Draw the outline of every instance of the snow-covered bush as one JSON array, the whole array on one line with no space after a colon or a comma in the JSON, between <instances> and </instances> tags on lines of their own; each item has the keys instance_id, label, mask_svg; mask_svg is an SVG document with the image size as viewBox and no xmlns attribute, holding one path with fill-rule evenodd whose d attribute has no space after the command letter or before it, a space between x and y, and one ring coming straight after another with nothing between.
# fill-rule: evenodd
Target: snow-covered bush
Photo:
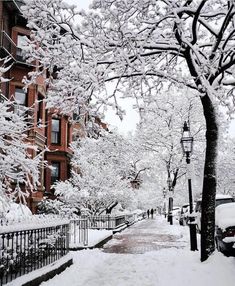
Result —
<instances>
[{"instance_id":1,"label":"snow-covered bush","mask_svg":"<svg viewBox=\"0 0 235 286\"><path fill-rule=\"evenodd\" d=\"M38 204L37 211L38 214L52 214L59 215L65 217L73 217L77 215L80 215L80 210L75 207L72 207L71 204L66 203L61 201L57 199L53 200L49 199L45 199Z\"/></svg>"}]
</instances>

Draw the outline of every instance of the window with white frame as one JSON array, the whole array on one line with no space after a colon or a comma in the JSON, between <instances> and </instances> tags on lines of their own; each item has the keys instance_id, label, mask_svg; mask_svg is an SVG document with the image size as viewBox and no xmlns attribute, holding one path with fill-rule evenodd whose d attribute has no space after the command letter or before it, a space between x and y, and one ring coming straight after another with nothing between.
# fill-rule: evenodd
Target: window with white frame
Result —
<instances>
[{"instance_id":1,"label":"window with white frame","mask_svg":"<svg viewBox=\"0 0 235 286\"><path fill-rule=\"evenodd\" d=\"M18 114L18 115L22 115L26 110L27 102L27 95L25 91L20 87L16 87L15 90L15 95L14 93L15 101L14 112Z\"/></svg>"},{"instance_id":2,"label":"window with white frame","mask_svg":"<svg viewBox=\"0 0 235 286\"><path fill-rule=\"evenodd\" d=\"M16 55L19 57L23 58L24 54L23 49L24 51L24 49L27 45L27 36L25 35L18 34L17 37L17 48Z\"/></svg>"},{"instance_id":3,"label":"window with white frame","mask_svg":"<svg viewBox=\"0 0 235 286\"><path fill-rule=\"evenodd\" d=\"M51 129L51 143L54 144L60 144L60 119L54 118L52 118Z\"/></svg>"}]
</instances>

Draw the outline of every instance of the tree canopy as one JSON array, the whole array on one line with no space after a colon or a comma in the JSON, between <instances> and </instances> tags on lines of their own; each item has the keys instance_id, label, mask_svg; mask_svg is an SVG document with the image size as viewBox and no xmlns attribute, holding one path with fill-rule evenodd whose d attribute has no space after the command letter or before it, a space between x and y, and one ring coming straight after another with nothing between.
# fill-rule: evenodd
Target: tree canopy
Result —
<instances>
[{"instance_id":1,"label":"tree canopy","mask_svg":"<svg viewBox=\"0 0 235 286\"><path fill-rule=\"evenodd\" d=\"M100 108L100 104L109 104L116 108L117 114L121 115L121 110L118 104L117 96L120 92L125 96L133 96L138 100L144 94L154 98L157 91L166 83L170 82L179 86L186 86L198 92L203 109L206 123L206 144L202 206L201 261L206 260L214 250L214 211L216 187L216 167L218 136L218 118L217 111L218 103L226 107L230 115L234 110L234 74L235 52L234 48L235 32L234 26L235 12L234 1L202 0L169 1L137 0L93 0L92 9L89 13L77 12L74 6L70 6L59 0L25 0L26 6L22 9L29 22L28 26L33 30L31 47L29 50L32 60L38 60L44 68L56 73L56 80L50 82L52 88L48 100L49 104L58 106L66 110L76 110L80 106L86 106L96 113ZM115 87L112 92L104 91L109 81L114 81ZM77 17L82 17L82 24L78 25L73 21ZM88 105L92 100L95 105ZM38 74L34 72L32 79Z\"/></svg>"}]
</instances>

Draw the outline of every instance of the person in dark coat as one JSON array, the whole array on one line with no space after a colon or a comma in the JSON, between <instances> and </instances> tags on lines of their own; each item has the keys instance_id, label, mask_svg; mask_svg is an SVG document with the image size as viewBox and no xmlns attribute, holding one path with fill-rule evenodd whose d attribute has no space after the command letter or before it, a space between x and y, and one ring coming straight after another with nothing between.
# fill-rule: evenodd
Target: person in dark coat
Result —
<instances>
[{"instance_id":1,"label":"person in dark coat","mask_svg":"<svg viewBox=\"0 0 235 286\"><path fill-rule=\"evenodd\" d=\"M148 208L147 213L148 218L149 218L150 212Z\"/></svg>"},{"instance_id":2,"label":"person in dark coat","mask_svg":"<svg viewBox=\"0 0 235 286\"><path fill-rule=\"evenodd\" d=\"M153 218L153 216L154 210L152 208L150 212L151 212L151 218Z\"/></svg>"}]
</instances>

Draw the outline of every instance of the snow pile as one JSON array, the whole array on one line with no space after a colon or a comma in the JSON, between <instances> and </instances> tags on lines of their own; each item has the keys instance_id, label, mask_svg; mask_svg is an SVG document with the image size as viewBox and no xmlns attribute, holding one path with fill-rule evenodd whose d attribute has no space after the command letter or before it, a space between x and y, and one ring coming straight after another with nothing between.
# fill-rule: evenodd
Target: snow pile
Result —
<instances>
[{"instance_id":1,"label":"snow pile","mask_svg":"<svg viewBox=\"0 0 235 286\"><path fill-rule=\"evenodd\" d=\"M3 206L3 204L1 204L0 209L1 217L6 219L7 220L14 220L20 218L27 218L31 216L32 216L32 212L30 210L26 205L14 203L11 203L7 206Z\"/></svg>"}]
</instances>

